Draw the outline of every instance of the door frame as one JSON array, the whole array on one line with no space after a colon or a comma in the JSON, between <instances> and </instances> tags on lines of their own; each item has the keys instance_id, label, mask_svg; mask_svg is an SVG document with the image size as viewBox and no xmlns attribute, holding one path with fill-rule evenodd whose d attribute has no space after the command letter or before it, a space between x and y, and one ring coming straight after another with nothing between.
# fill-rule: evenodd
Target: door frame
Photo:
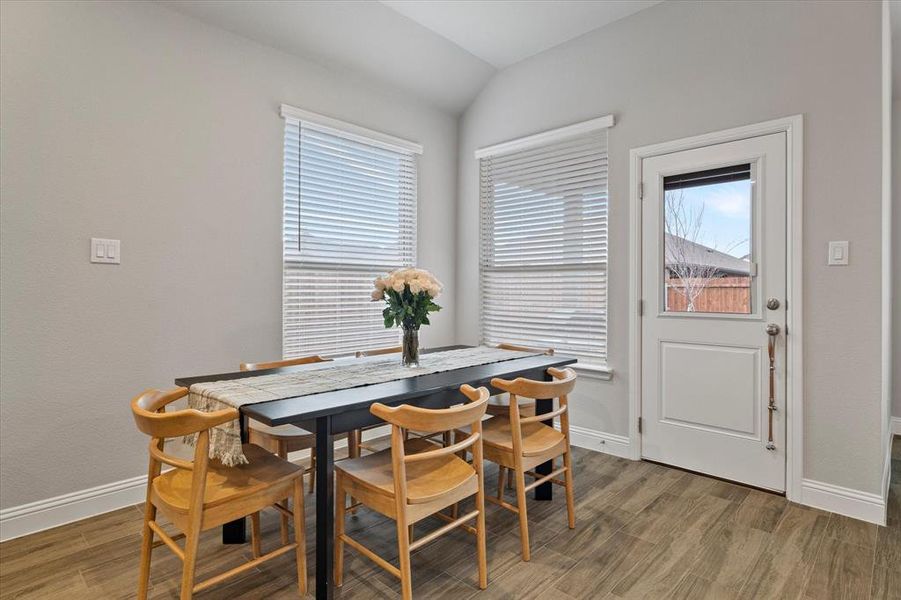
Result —
<instances>
[{"instance_id":1,"label":"door frame","mask_svg":"<svg viewBox=\"0 0 901 600\"><path fill-rule=\"evenodd\" d=\"M786 342L786 495L789 500L800 501L803 475L803 391L802 250L803 132L803 118L801 114L769 121L630 149L629 286L629 412L629 459L641 459L641 435L639 431L639 418L641 414L642 348L641 312L642 286L642 206L641 189L643 160L656 156L776 133L786 133L786 233L788 237L786 248L786 298L787 306L785 338Z\"/></svg>"}]
</instances>

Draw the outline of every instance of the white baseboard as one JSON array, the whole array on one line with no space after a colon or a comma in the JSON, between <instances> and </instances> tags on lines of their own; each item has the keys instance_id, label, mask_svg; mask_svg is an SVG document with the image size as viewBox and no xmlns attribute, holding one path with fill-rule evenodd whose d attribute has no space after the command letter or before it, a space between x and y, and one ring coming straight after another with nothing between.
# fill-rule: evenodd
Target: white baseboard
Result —
<instances>
[{"instance_id":1,"label":"white baseboard","mask_svg":"<svg viewBox=\"0 0 901 600\"><path fill-rule=\"evenodd\" d=\"M891 431L893 435L897 435L901 436L901 417L896 416L891 418Z\"/></svg>"},{"instance_id":2,"label":"white baseboard","mask_svg":"<svg viewBox=\"0 0 901 600\"><path fill-rule=\"evenodd\" d=\"M884 463L884 468L882 482L882 495L883 503L887 511L888 503L888 498L890 490L891 478L892 447L893 443L893 437L891 434L888 438L885 450ZM885 518L887 519L887 512L886 512Z\"/></svg>"},{"instance_id":3,"label":"white baseboard","mask_svg":"<svg viewBox=\"0 0 901 600\"><path fill-rule=\"evenodd\" d=\"M55 527L122 508L144 501L146 494L146 475L135 477L18 506L0 510L0 541L4 541Z\"/></svg>"},{"instance_id":4,"label":"white baseboard","mask_svg":"<svg viewBox=\"0 0 901 600\"><path fill-rule=\"evenodd\" d=\"M0 542L49 529L130 506L144 501L146 496L146 475L139 476L18 506L0 510ZM390 433L388 425L364 431L364 440L381 437ZM308 458L309 452L305 450L289 454L289 460L299 460ZM347 447L346 438L336 440L335 450Z\"/></svg>"},{"instance_id":5,"label":"white baseboard","mask_svg":"<svg viewBox=\"0 0 901 600\"><path fill-rule=\"evenodd\" d=\"M885 525L886 506L884 498L880 495L808 479L803 479L802 484L802 495L800 503L806 505L881 525Z\"/></svg>"},{"instance_id":6,"label":"white baseboard","mask_svg":"<svg viewBox=\"0 0 901 600\"><path fill-rule=\"evenodd\" d=\"M630 458L630 446L628 437L619 435L601 432L586 428L570 425L570 430L571 444L574 446L591 450L610 454L624 458Z\"/></svg>"}]
</instances>

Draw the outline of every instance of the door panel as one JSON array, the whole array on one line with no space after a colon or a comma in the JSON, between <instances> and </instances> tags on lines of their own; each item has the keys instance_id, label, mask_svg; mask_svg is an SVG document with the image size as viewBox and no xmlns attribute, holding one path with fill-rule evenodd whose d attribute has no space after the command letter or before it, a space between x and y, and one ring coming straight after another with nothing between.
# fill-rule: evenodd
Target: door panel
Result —
<instances>
[{"instance_id":1,"label":"door panel","mask_svg":"<svg viewBox=\"0 0 901 600\"><path fill-rule=\"evenodd\" d=\"M665 423L754 438L759 435L759 363L760 349L661 341L660 376L660 420ZM685 373L695 372L695 377L684 377Z\"/></svg>"},{"instance_id":2,"label":"door panel","mask_svg":"<svg viewBox=\"0 0 901 600\"><path fill-rule=\"evenodd\" d=\"M773 134L645 159L642 164L642 295L645 307L642 319L642 457L774 490L785 490L784 343L781 333L775 340L773 400L771 404L767 324L775 324L784 332L785 316L786 135ZM780 308L768 310L766 298L779 298Z\"/></svg>"}]
</instances>

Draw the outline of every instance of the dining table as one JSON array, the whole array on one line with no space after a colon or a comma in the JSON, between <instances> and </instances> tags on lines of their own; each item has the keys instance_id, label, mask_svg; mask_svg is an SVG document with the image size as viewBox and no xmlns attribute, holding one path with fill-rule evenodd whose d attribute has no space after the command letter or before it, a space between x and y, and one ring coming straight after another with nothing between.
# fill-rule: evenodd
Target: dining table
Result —
<instances>
[{"instance_id":1,"label":"dining table","mask_svg":"<svg viewBox=\"0 0 901 600\"><path fill-rule=\"evenodd\" d=\"M317 599L332 599L335 592L333 580L334 506L334 436L382 423L369 412L374 402L390 405L410 404L426 408L444 408L462 403L460 387L466 383L474 387L484 386L494 394L503 393L490 385L493 378L513 379L517 377L546 381L552 378L546 371L552 367L559 368L576 363L577 359L569 356L540 354L531 356L413 376L381 383L367 384L324 392L274 399L240 407L240 430L242 441L247 443L249 418L270 426L291 424L315 433L315 503L315 595ZM242 371L176 378L175 385L189 388L194 384L286 373L312 368L313 364L252 371ZM227 544L246 542L245 520L241 519L222 526L222 541ZM535 500L552 500L552 484L548 482L535 487ZM536 414L545 414L553 410L553 399L536 399ZM464 344L424 349L421 353L444 352L472 347ZM539 466L536 470L539 474L549 474L553 468L550 462ZM355 362L380 359L385 357L347 359ZM342 358L333 363L340 368Z\"/></svg>"}]
</instances>

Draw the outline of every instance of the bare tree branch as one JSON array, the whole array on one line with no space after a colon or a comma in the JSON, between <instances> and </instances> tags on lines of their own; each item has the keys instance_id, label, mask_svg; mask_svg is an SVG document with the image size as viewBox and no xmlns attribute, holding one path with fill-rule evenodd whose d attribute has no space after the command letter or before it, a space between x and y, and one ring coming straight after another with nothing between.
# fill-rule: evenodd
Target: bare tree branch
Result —
<instances>
[{"instance_id":1,"label":"bare tree branch","mask_svg":"<svg viewBox=\"0 0 901 600\"><path fill-rule=\"evenodd\" d=\"M679 280L679 286L675 289L686 297L686 311L695 312L695 301L717 274L718 267L704 263L692 250L699 242L703 228L704 213L706 205L695 207L686 203L683 190L679 190L678 194L671 192L665 192L665 230L668 235L665 241L665 263L671 277Z\"/></svg>"}]
</instances>

